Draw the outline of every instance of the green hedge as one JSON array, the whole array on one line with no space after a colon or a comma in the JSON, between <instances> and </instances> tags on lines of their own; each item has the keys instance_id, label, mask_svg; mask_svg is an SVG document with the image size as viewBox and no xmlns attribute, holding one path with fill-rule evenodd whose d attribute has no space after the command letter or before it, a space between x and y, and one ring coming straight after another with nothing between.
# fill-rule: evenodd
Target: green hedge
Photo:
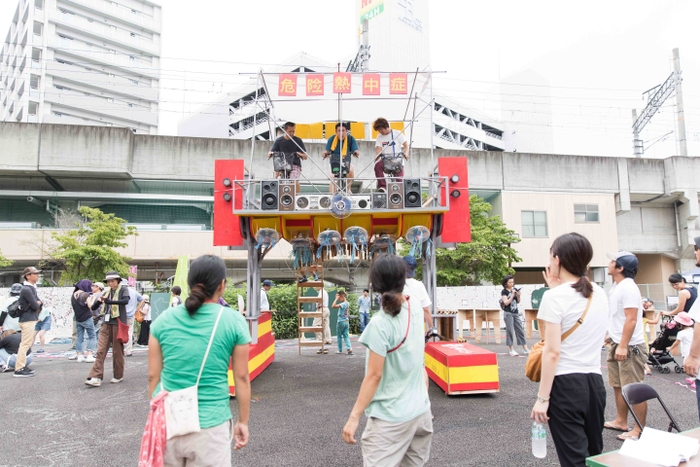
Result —
<instances>
[{"instance_id":1,"label":"green hedge","mask_svg":"<svg viewBox=\"0 0 700 467\"><path fill-rule=\"evenodd\" d=\"M282 284L273 286L267 294L271 309L277 310L272 319L272 328L277 339L288 339L297 338L298 334L297 303L297 288L295 284ZM350 334L359 334L359 310L357 302L358 296L353 293L349 293L348 296L350 319ZM224 298L229 304L235 308L237 307L237 295L239 294L243 296L247 304L247 296L245 283L238 286L228 286L224 294ZM335 287L326 289L330 292L338 290L342 288Z\"/></svg>"}]
</instances>

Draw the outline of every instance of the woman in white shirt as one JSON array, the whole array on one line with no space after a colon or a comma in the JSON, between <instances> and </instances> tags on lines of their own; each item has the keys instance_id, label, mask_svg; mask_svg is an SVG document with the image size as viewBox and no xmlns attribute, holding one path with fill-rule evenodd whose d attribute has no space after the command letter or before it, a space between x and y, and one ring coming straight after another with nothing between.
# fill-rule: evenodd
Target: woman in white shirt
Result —
<instances>
[{"instance_id":1,"label":"woman in white shirt","mask_svg":"<svg viewBox=\"0 0 700 467\"><path fill-rule=\"evenodd\" d=\"M536 421L549 424L561 466L584 467L586 458L603 452L602 434L606 401L606 392L601 373L601 345L606 335L609 305L605 293L598 285L591 283L586 275L593 253L591 243L584 237L574 232L556 238L550 249L549 265L543 275L550 290L543 295L537 318L546 322L541 377L537 399L532 411L531 418ZM571 333L562 340L563 334L572 329Z\"/></svg>"}]
</instances>

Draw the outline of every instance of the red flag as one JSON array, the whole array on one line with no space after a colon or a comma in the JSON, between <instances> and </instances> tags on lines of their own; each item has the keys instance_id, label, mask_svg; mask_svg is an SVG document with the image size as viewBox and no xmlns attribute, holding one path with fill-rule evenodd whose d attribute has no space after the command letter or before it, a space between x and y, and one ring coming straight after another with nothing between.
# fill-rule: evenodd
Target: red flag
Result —
<instances>
[{"instance_id":1,"label":"red flag","mask_svg":"<svg viewBox=\"0 0 700 467\"><path fill-rule=\"evenodd\" d=\"M279 77L278 96L296 96L297 92L297 74L280 74Z\"/></svg>"},{"instance_id":2,"label":"red flag","mask_svg":"<svg viewBox=\"0 0 700 467\"><path fill-rule=\"evenodd\" d=\"M362 95L380 95L380 74L368 73L362 74L362 84L363 82L362 91Z\"/></svg>"},{"instance_id":3,"label":"red flag","mask_svg":"<svg viewBox=\"0 0 700 467\"><path fill-rule=\"evenodd\" d=\"M337 72L333 74L333 93L351 93L351 73L345 72Z\"/></svg>"},{"instance_id":4,"label":"red flag","mask_svg":"<svg viewBox=\"0 0 700 467\"><path fill-rule=\"evenodd\" d=\"M404 95L408 93L407 86L407 73L390 73L390 94L402 94Z\"/></svg>"},{"instance_id":5,"label":"red flag","mask_svg":"<svg viewBox=\"0 0 700 467\"><path fill-rule=\"evenodd\" d=\"M325 94L324 83L324 74L306 74L306 96L322 96Z\"/></svg>"}]
</instances>

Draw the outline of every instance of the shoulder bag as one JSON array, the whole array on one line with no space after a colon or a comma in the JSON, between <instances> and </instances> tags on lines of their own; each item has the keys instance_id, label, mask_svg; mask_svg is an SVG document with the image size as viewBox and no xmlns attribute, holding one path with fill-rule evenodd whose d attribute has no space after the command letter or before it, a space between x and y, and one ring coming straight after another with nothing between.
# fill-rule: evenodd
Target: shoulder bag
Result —
<instances>
[{"instance_id":1,"label":"shoulder bag","mask_svg":"<svg viewBox=\"0 0 700 467\"><path fill-rule=\"evenodd\" d=\"M402 340L398 345L391 349L387 351L387 354L393 352L397 350L403 345L407 338L410 329L411 317L410 297L409 296L405 296L408 308L408 323L406 333Z\"/></svg>"},{"instance_id":2,"label":"shoulder bag","mask_svg":"<svg viewBox=\"0 0 700 467\"><path fill-rule=\"evenodd\" d=\"M543 339L531 347L525 366L525 374L527 378L534 382L538 382L541 380L542 360L542 355L545 341ZM561 336L561 340L562 342L574 332L582 323L590 307L593 295L592 292L588 299L586 307L581 317L577 320L576 324Z\"/></svg>"},{"instance_id":3,"label":"shoulder bag","mask_svg":"<svg viewBox=\"0 0 700 467\"><path fill-rule=\"evenodd\" d=\"M222 306L216 319L195 385L179 390L168 392L165 398L165 412L167 439L192 433L199 432L200 428L198 408L198 387L204 368L224 307Z\"/></svg>"}]
</instances>

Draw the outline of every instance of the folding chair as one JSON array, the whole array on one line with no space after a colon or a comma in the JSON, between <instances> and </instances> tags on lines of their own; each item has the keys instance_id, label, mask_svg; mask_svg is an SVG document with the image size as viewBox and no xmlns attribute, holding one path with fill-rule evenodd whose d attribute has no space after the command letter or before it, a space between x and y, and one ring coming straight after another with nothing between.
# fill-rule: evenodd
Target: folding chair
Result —
<instances>
[{"instance_id":1,"label":"folding chair","mask_svg":"<svg viewBox=\"0 0 700 467\"><path fill-rule=\"evenodd\" d=\"M670 420L670 421L667 431L670 432L675 428L677 432L681 432L679 426L654 388L644 383L633 383L625 385L622 389L623 398L637 425L643 429L644 427L640 422L634 411L632 406L645 402L652 399L657 399L666 413Z\"/></svg>"}]
</instances>

